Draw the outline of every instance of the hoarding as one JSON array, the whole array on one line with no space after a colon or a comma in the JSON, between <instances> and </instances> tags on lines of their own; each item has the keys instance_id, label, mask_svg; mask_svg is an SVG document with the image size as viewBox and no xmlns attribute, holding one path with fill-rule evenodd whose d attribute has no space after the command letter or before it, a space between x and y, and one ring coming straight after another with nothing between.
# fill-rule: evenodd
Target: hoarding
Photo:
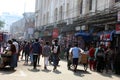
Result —
<instances>
[{"instance_id":1,"label":"hoarding","mask_svg":"<svg viewBox=\"0 0 120 80\"><path fill-rule=\"evenodd\" d=\"M58 31L59 33L58 28L54 28L53 31L52 38L58 38L59 34Z\"/></svg>"}]
</instances>

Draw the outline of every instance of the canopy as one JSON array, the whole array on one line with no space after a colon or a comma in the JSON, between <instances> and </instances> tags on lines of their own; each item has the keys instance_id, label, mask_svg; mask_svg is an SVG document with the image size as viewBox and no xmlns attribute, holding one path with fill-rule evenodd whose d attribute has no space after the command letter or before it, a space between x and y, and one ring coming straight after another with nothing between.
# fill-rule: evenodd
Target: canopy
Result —
<instances>
[{"instance_id":1,"label":"canopy","mask_svg":"<svg viewBox=\"0 0 120 80\"><path fill-rule=\"evenodd\" d=\"M80 36L87 42L91 41L92 39L92 35L91 34L86 32L81 31L77 33L75 33L76 38L77 37Z\"/></svg>"}]
</instances>

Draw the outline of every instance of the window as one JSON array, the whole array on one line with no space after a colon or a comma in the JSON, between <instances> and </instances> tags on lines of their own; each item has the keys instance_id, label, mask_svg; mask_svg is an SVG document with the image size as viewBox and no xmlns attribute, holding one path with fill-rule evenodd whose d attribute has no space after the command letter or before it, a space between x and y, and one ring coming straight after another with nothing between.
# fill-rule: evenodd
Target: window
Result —
<instances>
[{"instance_id":1,"label":"window","mask_svg":"<svg viewBox=\"0 0 120 80\"><path fill-rule=\"evenodd\" d=\"M45 25L45 15L44 13L43 20L43 25Z\"/></svg>"},{"instance_id":2,"label":"window","mask_svg":"<svg viewBox=\"0 0 120 80\"><path fill-rule=\"evenodd\" d=\"M49 23L49 12L47 12L47 23Z\"/></svg>"},{"instance_id":3,"label":"window","mask_svg":"<svg viewBox=\"0 0 120 80\"><path fill-rule=\"evenodd\" d=\"M119 2L120 0L115 0L115 2Z\"/></svg>"},{"instance_id":4,"label":"window","mask_svg":"<svg viewBox=\"0 0 120 80\"><path fill-rule=\"evenodd\" d=\"M82 10L83 6L82 7L83 1L84 0L81 0L80 7L80 14L82 14Z\"/></svg>"},{"instance_id":5,"label":"window","mask_svg":"<svg viewBox=\"0 0 120 80\"><path fill-rule=\"evenodd\" d=\"M55 12L55 21L57 21L57 19L58 13L57 15L58 9L56 7Z\"/></svg>"},{"instance_id":6,"label":"window","mask_svg":"<svg viewBox=\"0 0 120 80\"><path fill-rule=\"evenodd\" d=\"M89 10L92 10L92 0L89 0Z\"/></svg>"},{"instance_id":7,"label":"window","mask_svg":"<svg viewBox=\"0 0 120 80\"><path fill-rule=\"evenodd\" d=\"M63 7L61 5L60 10L60 20L62 20L63 14Z\"/></svg>"},{"instance_id":8,"label":"window","mask_svg":"<svg viewBox=\"0 0 120 80\"><path fill-rule=\"evenodd\" d=\"M70 15L69 14L69 3L67 3L67 10L66 14L68 14L66 16Z\"/></svg>"}]
</instances>

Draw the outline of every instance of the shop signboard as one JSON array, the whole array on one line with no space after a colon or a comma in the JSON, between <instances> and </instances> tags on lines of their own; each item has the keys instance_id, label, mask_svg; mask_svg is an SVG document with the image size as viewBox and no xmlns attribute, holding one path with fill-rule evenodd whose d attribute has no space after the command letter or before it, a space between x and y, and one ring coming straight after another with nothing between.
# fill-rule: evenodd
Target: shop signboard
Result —
<instances>
[{"instance_id":1,"label":"shop signboard","mask_svg":"<svg viewBox=\"0 0 120 80\"><path fill-rule=\"evenodd\" d=\"M53 31L52 38L58 38L59 34L58 35L58 31L59 33L58 28L54 28Z\"/></svg>"},{"instance_id":2,"label":"shop signboard","mask_svg":"<svg viewBox=\"0 0 120 80\"><path fill-rule=\"evenodd\" d=\"M28 28L28 34L32 34L31 35L34 33L34 29L32 28Z\"/></svg>"},{"instance_id":3,"label":"shop signboard","mask_svg":"<svg viewBox=\"0 0 120 80\"><path fill-rule=\"evenodd\" d=\"M120 34L120 24L116 24L116 34Z\"/></svg>"},{"instance_id":4,"label":"shop signboard","mask_svg":"<svg viewBox=\"0 0 120 80\"><path fill-rule=\"evenodd\" d=\"M117 21L120 22L120 11L118 12Z\"/></svg>"}]
</instances>

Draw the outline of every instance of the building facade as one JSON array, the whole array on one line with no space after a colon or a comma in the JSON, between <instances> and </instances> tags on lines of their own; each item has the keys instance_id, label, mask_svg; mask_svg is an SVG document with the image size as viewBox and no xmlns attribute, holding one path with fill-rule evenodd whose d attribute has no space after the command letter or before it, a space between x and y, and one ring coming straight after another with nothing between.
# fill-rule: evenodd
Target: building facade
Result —
<instances>
[{"instance_id":1,"label":"building facade","mask_svg":"<svg viewBox=\"0 0 120 80\"><path fill-rule=\"evenodd\" d=\"M57 28L58 30L59 31L55 33L59 36L66 36L75 35L73 34L79 31L82 30L89 32L92 32L89 30L94 30L94 33L96 33L104 31L108 31L115 30L117 22L118 14L118 13L120 9L119 3L120 5L120 0L36 0L35 18L35 25L36 29L40 30L40 37L43 36L45 37L50 36L48 37L53 36L54 30L55 29ZM42 32L43 31L45 32Z\"/></svg>"},{"instance_id":2,"label":"building facade","mask_svg":"<svg viewBox=\"0 0 120 80\"><path fill-rule=\"evenodd\" d=\"M24 29L25 25L25 19L21 19L13 23L12 24L10 27L11 38L15 38L15 39L20 37L24 35L24 32L23 34L25 27Z\"/></svg>"},{"instance_id":3,"label":"building facade","mask_svg":"<svg viewBox=\"0 0 120 80\"><path fill-rule=\"evenodd\" d=\"M12 38L21 39L26 40L24 39L29 40L34 38L34 34L35 22L35 18L34 13L28 12L30 13L25 13L23 14L23 18L13 23L12 24L10 28L10 33L11 31Z\"/></svg>"}]
</instances>

